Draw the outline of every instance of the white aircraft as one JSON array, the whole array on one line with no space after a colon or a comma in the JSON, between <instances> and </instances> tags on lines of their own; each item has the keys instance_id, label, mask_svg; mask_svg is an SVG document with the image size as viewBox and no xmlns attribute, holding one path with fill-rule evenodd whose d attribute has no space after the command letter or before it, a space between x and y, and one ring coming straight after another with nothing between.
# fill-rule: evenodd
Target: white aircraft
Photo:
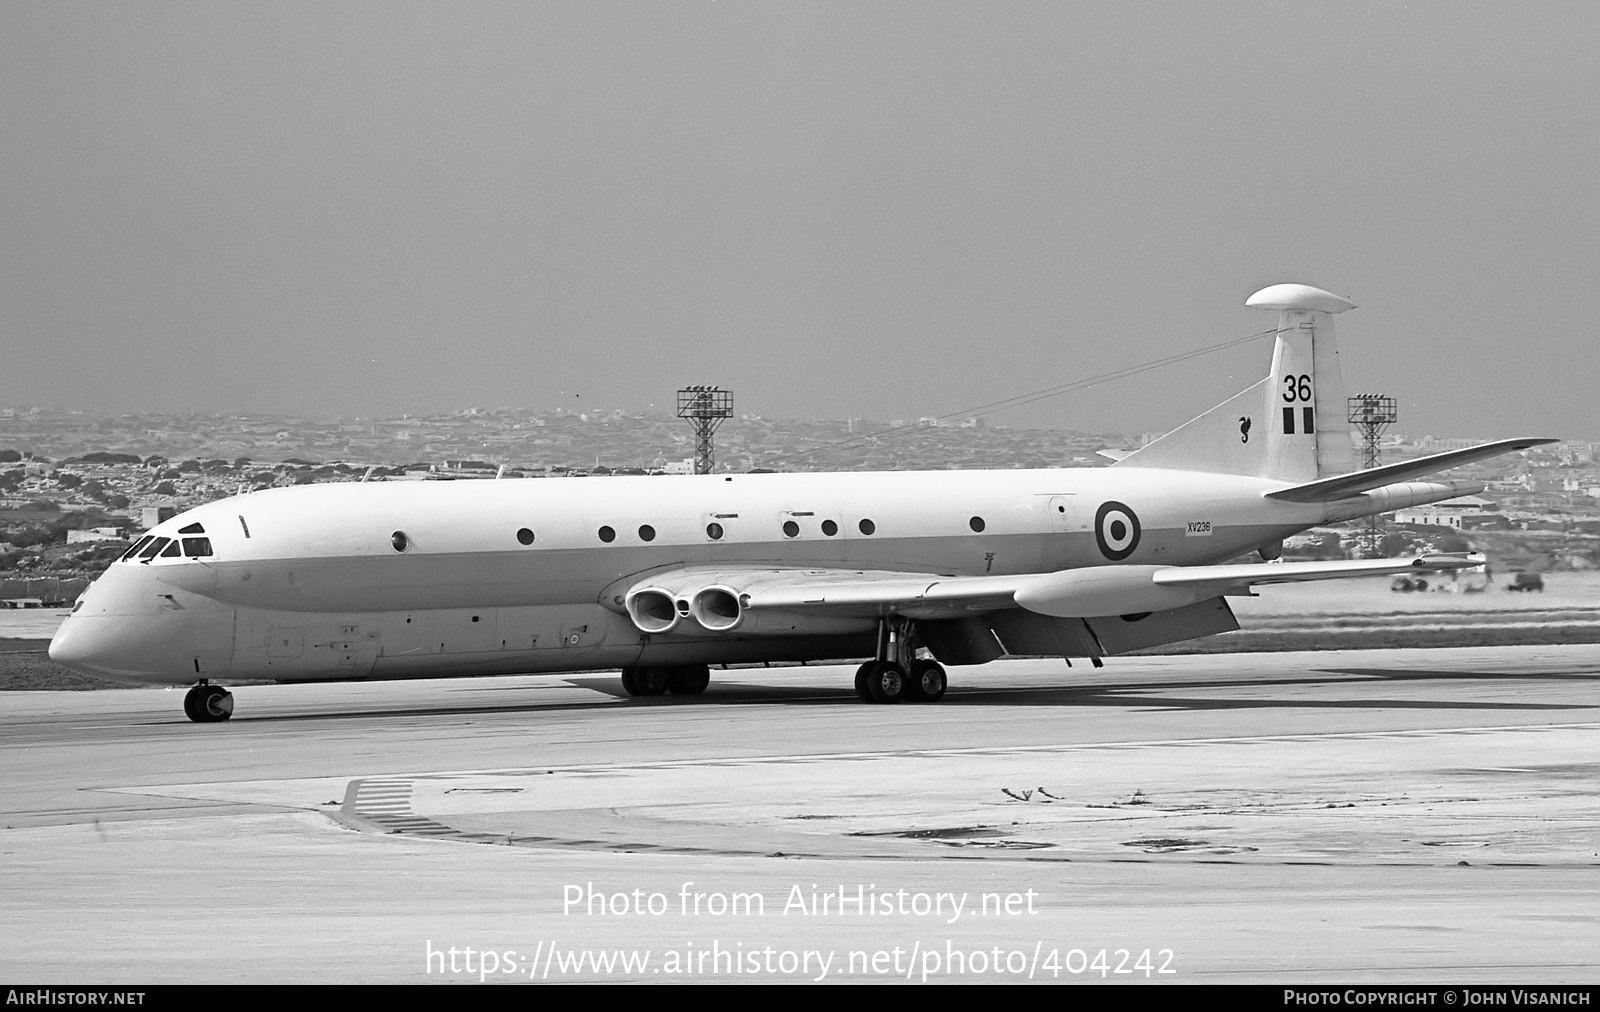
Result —
<instances>
[{"instance_id":1,"label":"white aircraft","mask_svg":"<svg viewBox=\"0 0 1600 1012\"><path fill-rule=\"evenodd\" d=\"M1477 482L1414 480L1454 466L1556 440L1512 439L1363 471L1355 468L1331 318L1353 303L1308 285L1275 285L1253 295L1246 305L1280 313L1271 373L1260 382L1106 469L810 473L454 482L319 484L251 493L197 507L153 528L84 592L50 645L51 659L84 673L137 683L195 684L184 700L194 722L226 720L234 700L214 679L308 681L487 675L620 668L623 688L632 695L700 694L713 664L871 657L855 677L859 696L878 703L938 700L946 690L945 665L980 664L1008 654L1100 657L1239 628L1225 598L1262 584L1473 566L1481 556L1222 565L1249 550L1273 560L1284 537L1308 528L1476 492Z\"/></svg>"}]
</instances>

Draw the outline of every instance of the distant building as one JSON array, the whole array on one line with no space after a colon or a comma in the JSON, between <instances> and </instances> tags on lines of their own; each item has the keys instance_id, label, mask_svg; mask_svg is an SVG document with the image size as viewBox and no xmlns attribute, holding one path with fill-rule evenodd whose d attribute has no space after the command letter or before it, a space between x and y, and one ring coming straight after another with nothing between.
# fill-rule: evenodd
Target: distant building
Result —
<instances>
[{"instance_id":1,"label":"distant building","mask_svg":"<svg viewBox=\"0 0 1600 1012\"><path fill-rule=\"evenodd\" d=\"M101 527L78 530L68 530L66 541L69 544L102 541L128 541L128 533L125 528L115 527Z\"/></svg>"},{"instance_id":2,"label":"distant building","mask_svg":"<svg viewBox=\"0 0 1600 1012\"><path fill-rule=\"evenodd\" d=\"M169 519L176 515L176 507L171 505L143 507L141 518L144 528L148 530Z\"/></svg>"},{"instance_id":3,"label":"distant building","mask_svg":"<svg viewBox=\"0 0 1600 1012\"><path fill-rule=\"evenodd\" d=\"M1497 503L1474 496L1466 496L1428 505L1397 510L1394 517L1396 523L1444 527L1460 530L1480 526L1479 522L1491 516L1504 521L1500 514L1491 512Z\"/></svg>"}]
</instances>

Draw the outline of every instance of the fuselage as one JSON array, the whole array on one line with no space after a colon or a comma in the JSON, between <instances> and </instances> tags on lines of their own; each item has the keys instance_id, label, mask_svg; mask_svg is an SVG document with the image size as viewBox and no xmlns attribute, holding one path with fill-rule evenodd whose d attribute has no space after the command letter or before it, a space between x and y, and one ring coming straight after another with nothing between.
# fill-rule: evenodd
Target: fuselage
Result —
<instances>
[{"instance_id":1,"label":"fuselage","mask_svg":"<svg viewBox=\"0 0 1600 1012\"><path fill-rule=\"evenodd\" d=\"M1284 503L1261 496L1284 482L1255 477L1122 467L1081 469L821 473L319 484L251 493L200 506L161 524L85 591L50 646L54 660L93 674L127 681L181 684L203 679L335 680L584 670L640 664L721 663L854 657L872 654L874 620L821 619L782 630L736 630L719 635L685 622L664 635L641 631L623 606L626 591L654 573L686 566L756 565L971 576L1036 573L1115 564L1197 565L1219 562L1324 521L1334 513L1326 505ZM1130 552L1109 551L1095 523L1108 502L1126 508L1138 524Z\"/></svg>"}]
</instances>

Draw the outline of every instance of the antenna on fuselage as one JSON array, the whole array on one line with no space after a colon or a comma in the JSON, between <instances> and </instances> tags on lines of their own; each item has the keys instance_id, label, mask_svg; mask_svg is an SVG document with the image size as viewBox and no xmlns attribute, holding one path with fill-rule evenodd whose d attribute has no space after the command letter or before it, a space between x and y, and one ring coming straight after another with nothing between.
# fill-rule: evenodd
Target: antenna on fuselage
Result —
<instances>
[{"instance_id":1,"label":"antenna on fuselage","mask_svg":"<svg viewBox=\"0 0 1600 1012\"><path fill-rule=\"evenodd\" d=\"M691 386L679 390L677 397L677 415L690 421L695 431L696 441L695 474L711 474L714 467L714 453L713 436L718 427L732 414L732 393L713 386Z\"/></svg>"}]
</instances>

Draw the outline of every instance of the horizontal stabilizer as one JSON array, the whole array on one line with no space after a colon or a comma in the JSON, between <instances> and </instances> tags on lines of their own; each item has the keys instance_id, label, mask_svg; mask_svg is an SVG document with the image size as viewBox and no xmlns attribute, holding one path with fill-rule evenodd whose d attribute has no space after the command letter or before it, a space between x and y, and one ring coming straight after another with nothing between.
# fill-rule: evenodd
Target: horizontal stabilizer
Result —
<instances>
[{"instance_id":1,"label":"horizontal stabilizer","mask_svg":"<svg viewBox=\"0 0 1600 1012\"><path fill-rule=\"evenodd\" d=\"M1353 497L1369 490L1406 481L1453 467L1504 454L1560 441L1554 438L1525 437L1492 442L1478 446L1431 455L1417 459L1345 474L1263 493L1264 497L1292 502L1329 502Z\"/></svg>"}]
</instances>

